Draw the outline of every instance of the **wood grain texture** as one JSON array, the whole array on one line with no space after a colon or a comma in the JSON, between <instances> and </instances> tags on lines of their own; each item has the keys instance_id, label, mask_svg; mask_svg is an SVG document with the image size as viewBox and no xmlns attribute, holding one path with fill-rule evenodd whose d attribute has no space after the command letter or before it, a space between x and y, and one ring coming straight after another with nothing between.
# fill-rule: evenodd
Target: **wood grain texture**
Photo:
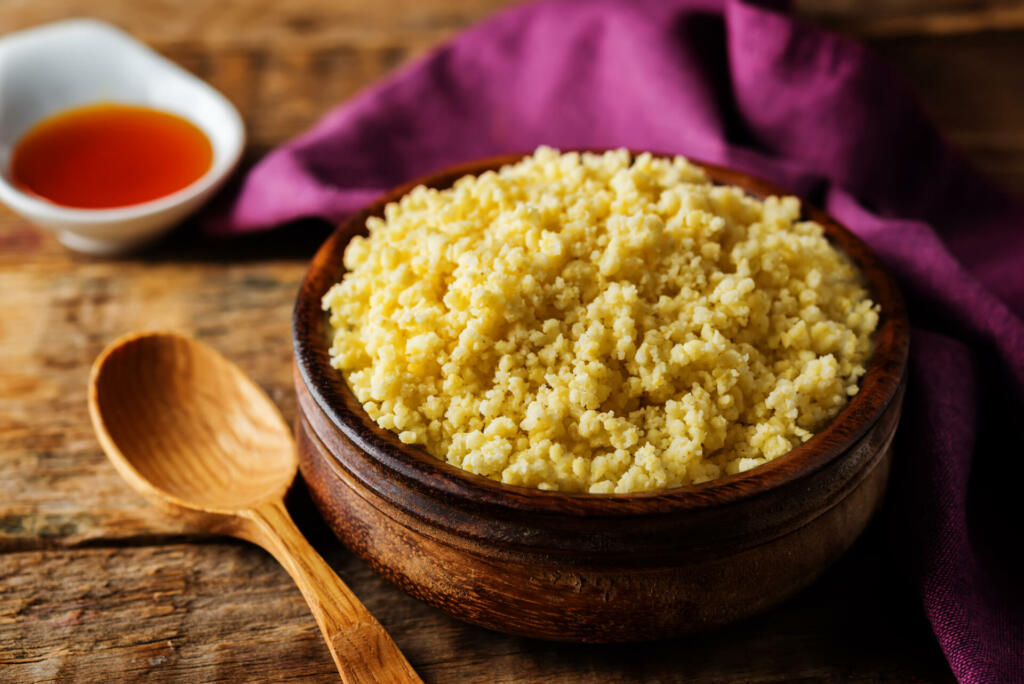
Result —
<instances>
[{"instance_id":1,"label":"wood grain texture","mask_svg":"<svg viewBox=\"0 0 1024 684\"><path fill-rule=\"evenodd\" d=\"M423 54L464 27L512 4L517 0L391 0L385 2L237 0L210 3L155 0L0 0L0 34L69 16L91 15L118 24L225 93L240 110L248 128L250 160L307 128L332 107L395 68ZM1024 4L1018 0L871 0L798 0L796 9L807 18L866 41L903 73L939 126L984 170L1011 189L1024 193L1024 120L1002 107L1001 102L1022 103L1020 71L1024 62ZM981 80L962 80L959 38L967 41L982 61ZM966 127L954 116L965 92L981 106ZM999 33L998 41L1011 44L1010 60L1000 54L1005 48L987 42L992 33ZM990 123L991 101L1005 120L994 128Z\"/></svg>"},{"instance_id":2,"label":"wood grain texture","mask_svg":"<svg viewBox=\"0 0 1024 684\"><path fill-rule=\"evenodd\" d=\"M1011 31L1024 28L1024 5L1018 0L867 0L795 0L796 12L813 18L820 24L839 30L854 33L863 37L882 37L935 34L940 35L986 31Z\"/></svg>"},{"instance_id":3,"label":"wood grain texture","mask_svg":"<svg viewBox=\"0 0 1024 684\"><path fill-rule=\"evenodd\" d=\"M89 382L89 413L99 441L112 464L131 487L173 515L195 513L198 524L217 527L216 518L223 518L240 527L248 521L233 522L244 513L284 497L297 471L292 438L276 406L239 368L208 346L186 336L164 332L131 333L112 342L94 362Z\"/></svg>"},{"instance_id":4,"label":"wood grain texture","mask_svg":"<svg viewBox=\"0 0 1024 684\"><path fill-rule=\"evenodd\" d=\"M256 379L291 422L295 413L288 323L296 289L324 229L298 225L270 237L226 243L199 240L190 225L148 254L113 263L69 254L46 233L27 225L0 206L0 607L0 680L157 681L336 681L337 675L312 618L285 572L259 549L212 543L154 509L122 483L101 452L88 423L85 386L89 365L106 343L132 328L172 328L209 341ZM860 544L818 583L771 613L719 633L633 649L568 647L503 636L459 623L397 591L322 532L318 547L389 631L428 681L698 681L947 681L950 677L909 589L898 585L899 569L888 565L877 529L868 547ZM444 0L367 3L354 0L220 0L0 0L0 34L47 21L87 14L115 22L223 91L240 107L250 130L250 160L311 124L332 106L466 25L509 3L504 0ZM1000 184L1024 194L1024 92L1019 69L1024 62L1024 32L1015 17L1020 0L797 0L800 14L865 41L902 73L945 135ZM182 581L179 605L166 618L150 617L138 598L158 592L163 571ZM322 525L309 510L294 513L307 536ZM158 651L163 634L171 634L175 651ZM15 658L32 658L28 665L10 665Z\"/></svg>"},{"instance_id":5,"label":"wood grain texture","mask_svg":"<svg viewBox=\"0 0 1024 684\"><path fill-rule=\"evenodd\" d=\"M299 681L319 676L321 681L337 680L336 670L304 602L290 579L270 556L248 545L201 545L90 549L67 552L23 552L3 555L0 565L0 581L5 589L0 596L0 679L6 682L89 681L146 681L178 679L256 681L278 671L278 681Z\"/></svg>"},{"instance_id":6,"label":"wood grain texture","mask_svg":"<svg viewBox=\"0 0 1024 684\"><path fill-rule=\"evenodd\" d=\"M258 154L305 129L328 109L401 64L420 55L469 24L511 3L515 0L390 0L383 2L304 0L258 0L178 3L161 0L34 0L27 2L0 0L0 34L67 16L90 15L121 26L222 91L238 107L246 123L251 151Z\"/></svg>"},{"instance_id":7,"label":"wood grain texture","mask_svg":"<svg viewBox=\"0 0 1024 684\"><path fill-rule=\"evenodd\" d=\"M0 679L6 682L262 682L269 681L337 682L336 670L304 602L288 576L268 554L248 544L211 544L34 551L0 555ZM471 627L402 593L341 548L322 524L313 522L305 527L325 557L386 627L425 681L441 684L543 682L553 684L670 683L723 684L731 682L953 682L937 646L927 639L928 626L915 611L914 599L890 568L884 549L884 529L873 529L844 559L813 586L772 612L711 634L639 645L591 646L536 641Z\"/></svg>"},{"instance_id":8,"label":"wood grain texture","mask_svg":"<svg viewBox=\"0 0 1024 684\"><path fill-rule=\"evenodd\" d=\"M97 359L90 375L89 407L93 426L109 460L126 482L162 510L200 529L246 539L268 550L295 580L325 638L342 680L347 684L386 682L414 684L420 680L384 629L304 538L283 503L297 471L296 446L276 406L239 368L206 345L178 334L158 333L132 333L110 344Z\"/></svg>"},{"instance_id":9,"label":"wood grain texture","mask_svg":"<svg viewBox=\"0 0 1024 684\"><path fill-rule=\"evenodd\" d=\"M238 536L249 537L272 553L294 579L316 619L344 684L419 684L421 680L388 633L309 543L295 525L281 499L257 506L248 516L257 528L254 532L239 532Z\"/></svg>"},{"instance_id":10,"label":"wood grain texture","mask_svg":"<svg viewBox=\"0 0 1024 684\"><path fill-rule=\"evenodd\" d=\"M119 481L97 445L87 418L86 393L89 365L108 342L135 327L173 329L196 335L225 351L262 385L290 420L294 404L290 383L288 322L303 263L275 257L251 261L233 248L222 252L223 261L213 262L187 253L130 262L104 262L70 255L46 236L24 249L0 251L0 388L0 550L97 543L109 539L140 539L190 534L185 527L147 506ZM34 229L18 226L12 229L27 232Z\"/></svg>"}]
</instances>

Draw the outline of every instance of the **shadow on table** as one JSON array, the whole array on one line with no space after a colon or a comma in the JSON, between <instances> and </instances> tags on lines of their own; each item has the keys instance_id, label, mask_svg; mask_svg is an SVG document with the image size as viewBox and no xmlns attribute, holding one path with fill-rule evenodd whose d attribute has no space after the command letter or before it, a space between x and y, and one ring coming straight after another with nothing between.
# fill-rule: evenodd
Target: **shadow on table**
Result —
<instances>
[{"instance_id":1,"label":"shadow on table","mask_svg":"<svg viewBox=\"0 0 1024 684\"><path fill-rule=\"evenodd\" d=\"M630 645L592 646L547 644L523 640L524 649L529 649L540 667L555 669L563 659L592 663L594 673L616 673L612 680L645 682L662 681L792 681L798 679L833 681L954 681L913 590L891 566L886 553L884 532L877 521L842 559L806 590L765 614L714 631L673 640Z\"/></svg>"},{"instance_id":2,"label":"shadow on table","mask_svg":"<svg viewBox=\"0 0 1024 684\"><path fill-rule=\"evenodd\" d=\"M334 227L321 219L308 219L291 222L272 229L224 237L213 237L204 233L197 219L191 219L179 226L165 237L151 244L131 257L149 263L209 262L232 263L267 260L309 260Z\"/></svg>"},{"instance_id":3,"label":"shadow on table","mask_svg":"<svg viewBox=\"0 0 1024 684\"><path fill-rule=\"evenodd\" d=\"M918 603L913 588L906 584L887 556L884 517L874 522L847 555L808 589L768 613L728 627L680 639L634 644L598 645L563 644L506 635L462 623L403 594L375 574L340 545L317 513L300 479L288 502L303 531L394 637L425 681L663 682L676 681L846 681L940 682L954 681Z\"/></svg>"}]
</instances>

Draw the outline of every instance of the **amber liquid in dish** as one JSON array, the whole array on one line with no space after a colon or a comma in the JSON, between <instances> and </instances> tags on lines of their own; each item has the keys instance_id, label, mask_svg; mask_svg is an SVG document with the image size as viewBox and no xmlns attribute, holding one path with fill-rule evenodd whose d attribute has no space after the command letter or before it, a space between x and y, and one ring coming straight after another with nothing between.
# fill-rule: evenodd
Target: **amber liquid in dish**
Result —
<instances>
[{"instance_id":1,"label":"amber liquid in dish","mask_svg":"<svg viewBox=\"0 0 1024 684\"><path fill-rule=\"evenodd\" d=\"M115 208L151 201L183 189L204 175L211 166L213 151L207 136L196 126L180 116L148 107L105 103L71 109L43 120L28 131L15 146L11 162L11 174L15 185L25 191L67 207L95 209Z\"/></svg>"}]
</instances>

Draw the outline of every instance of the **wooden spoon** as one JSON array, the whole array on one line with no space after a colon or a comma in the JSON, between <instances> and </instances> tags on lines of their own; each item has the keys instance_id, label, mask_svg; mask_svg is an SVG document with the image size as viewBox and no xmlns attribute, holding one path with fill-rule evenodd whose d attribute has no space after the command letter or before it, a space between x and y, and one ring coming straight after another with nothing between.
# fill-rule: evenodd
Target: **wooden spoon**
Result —
<instances>
[{"instance_id":1,"label":"wooden spoon","mask_svg":"<svg viewBox=\"0 0 1024 684\"><path fill-rule=\"evenodd\" d=\"M160 508L205 529L242 538L263 547L279 561L294 579L315 617L344 682L421 682L387 632L304 538L285 509L284 497L297 472L297 453L289 430L273 402L236 366L206 345L173 333L137 333L118 339L99 356L91 370L89 402L92 421L98 438L113 465L129 484Z\"/></svg>"}]
</instances>

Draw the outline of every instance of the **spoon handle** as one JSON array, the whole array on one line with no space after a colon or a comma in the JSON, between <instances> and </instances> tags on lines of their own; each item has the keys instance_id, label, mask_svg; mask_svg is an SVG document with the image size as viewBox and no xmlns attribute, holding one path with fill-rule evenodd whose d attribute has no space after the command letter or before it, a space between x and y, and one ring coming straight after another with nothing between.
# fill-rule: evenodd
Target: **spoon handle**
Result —
<instances>
[{"instance_id":1,"label":"spoon handle","mask_svg":"<svg viewBox=\"0 0 1024 684\"><path fill-rule=\"evenodd\" d=\"M294 523L281 499L251 509L248 515L258 530L258 538L253 540L273 555L289 573L300 589L320 628L343 681L347 684L361 684L365 682L415 683L422 682L387 632L309 543Z\"/></svg>"}]
</instances>

